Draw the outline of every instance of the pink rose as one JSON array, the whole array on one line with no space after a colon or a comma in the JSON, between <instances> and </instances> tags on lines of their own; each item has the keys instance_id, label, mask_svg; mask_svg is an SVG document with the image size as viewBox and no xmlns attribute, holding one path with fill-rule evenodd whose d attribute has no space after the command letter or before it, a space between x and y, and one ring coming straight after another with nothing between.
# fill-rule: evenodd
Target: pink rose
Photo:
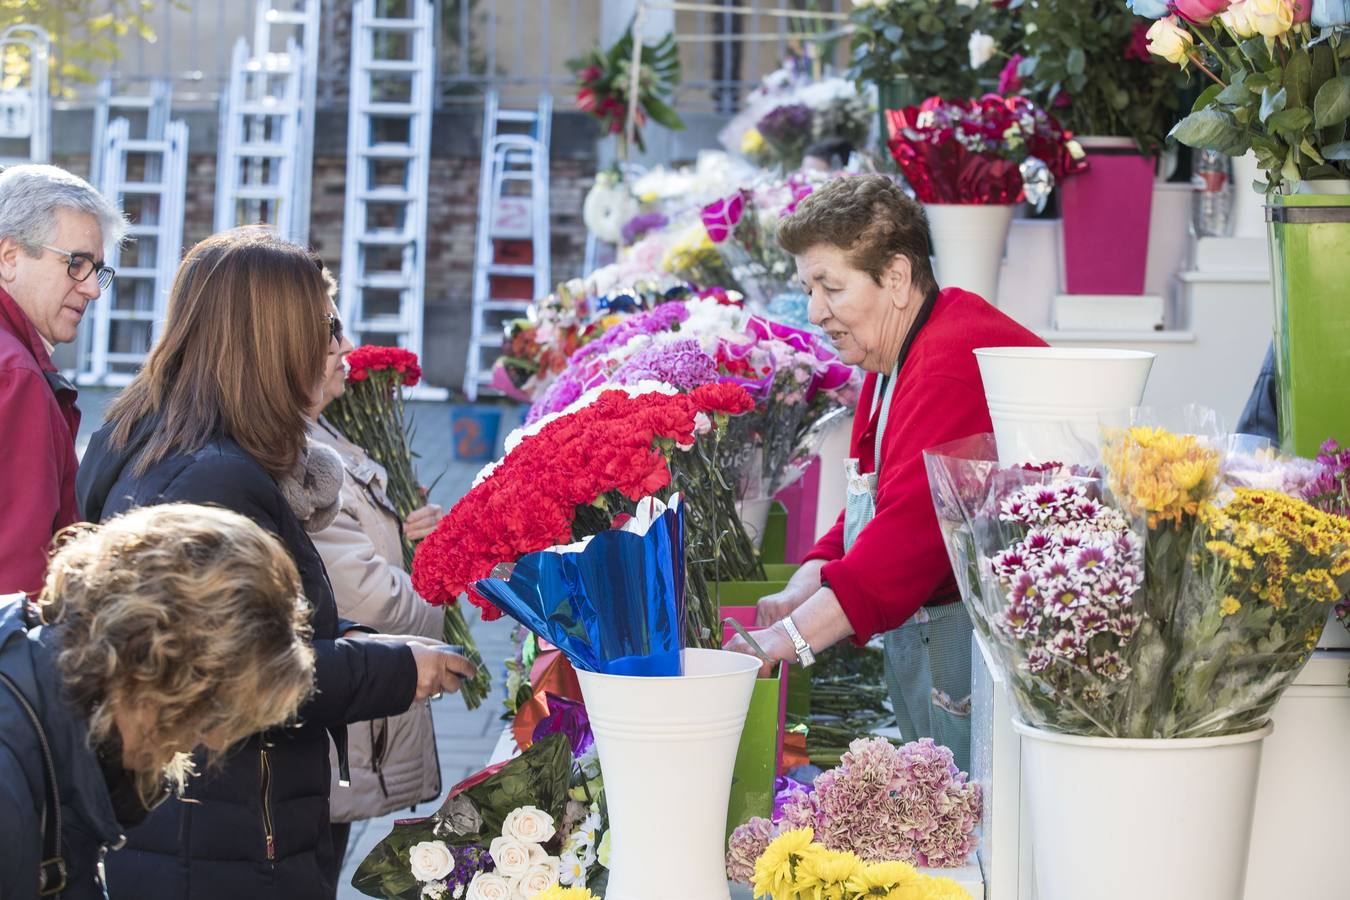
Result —
<instances>
[{"instance_id":1,"label":"pink rose","mask_svg":"<svg viewBox=\"0 0 1350 900\"><path fill-rule=\"evenodd\" d=\"M1297 24L1309 21L1312 9L1312 0L1291 0L1291 4L1293 12L1293 22Z\"/></svg>"},{"instance_id":2,"label":"pink rose","mask_svg":"<svg viewBox=\"0 0 1350 900\"><path fill-rule=\"evenodd\" d=\"M1018 68L1024 57L1020 54L1014 54L1005 65L1000 73L998 83L998 92L1003 95L1016 94L1022 90L1023 83L1018 74Z\"/></svg>"},{"instance_id":3,"label":"pink rose","mask_svg":"<svg viewBox=\"0 0 1350 900\"><path fill-rule=\"evenodd\" d=\"M1207 24L1213 17L1227 9L1230 4L1230 0L1172 0L1172 8L1184 18L1197 24Z\"/></svg>"}]
</instances>

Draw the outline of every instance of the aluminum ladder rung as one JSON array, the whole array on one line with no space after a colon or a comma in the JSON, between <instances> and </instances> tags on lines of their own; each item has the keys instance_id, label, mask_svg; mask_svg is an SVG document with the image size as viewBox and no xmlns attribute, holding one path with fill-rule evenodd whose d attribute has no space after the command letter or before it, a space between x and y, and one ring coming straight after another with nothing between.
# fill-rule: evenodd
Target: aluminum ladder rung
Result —
<instances>
[{"instance_id":1,"label":"aluminum ladder rung","mask_svg":"<svg viewBox=\"0 0 1350 900\"><path fill-rule=\"evenodd\" d=\"M362 245L379 246L401 246L415 242L417 238L403 230L389 229L366 232L357 239Z\"/></svg>"},{"instance_id":2,"label":"aluminum ladder rung","mask_svg":"<svg viewBox=\"0 0 1350 900\"><path fill-rule=\"evenodd\" d=\"M130 153L140 153L144 154L167 153L170 148L169 143L162 140L140 139L130 139L123 144L123 151Z\"/></svg>"},{"instance_id":3,"label":"aluminum ladder rung","mask_svg":"<svg viewBox=\"0 0 1350 900\"><path fill-rule=\"evenodd\" d=\"M498 276L533 277L536 273L536 267L531 264L494 264L485 267L486 273L490 276Z\"/></svg>"},{"instance_id":4,"label":"aluminum ladder rung","mask_svg":"<svg viewBox=\"0 0 1350 900\"><path fill-rule=\"evenodd\" d=\"M390 31L415 31L422 27L423 23L417 19L389 18L370 18L362 21L361 26L366 29Z\"/></svg>"},{"instance_id":5,"label":"aluminum ladder rung","mask_svg":"<svg viewBox=\"0 0 1350 900\"><path fill-rule=\"evenodd\" d=\"M404 144L390 143L382 143L368 146L358 152L362 157L376 159L408 159L416 156L416 151Z\"/></svg>"},{"instance_id":6,"label":"aluminum ladder rung","mask_svg":"<svg viewBox=\"0 0 1350 900\"><path fill-rule=\"evenodd\" d=\"M402 188L384 187L379 187L358 192L358 199L364 202L393 203L410 203L422 198L412 192Z\"/></svg>"},{"instance_id":7,"label":"aluminum ladder rung","mask_svg":"<svg viewBox=\"0 0 1350 900\"><path fill-rule=\"evenodd\" d=\"M236 107L235 114L246 117L272 117L289 116L294 114L295 108L286 103L272 99L246 102Z\"/></svg>"},{"instance_id":8,"label":"aluminum ladder rung","mask_svg":"<svg viewBox=\"0 0 1350 900\"><path fill-rule=\"evenodd\" d=\"M241 157L271 158L284 156L291 152L291 148L278 142L247 142L239 145L238 154Z\"/></svg>"},{"instance_id":9,"label":"aluminum ladder rung","mask_svg":"<svg viewBox=\"0 0 1350 900\"><path fill-rule=\"evenodd\" d=\"M416 114L418 110L417 106L411 103L391 102L370 102L362 105L358 108L361 114L385 117L395 117L410 116Z\"/></svg>"},{"instance_id":10,"label":"aluminum ladder rung","mask_svg":"<svg viewBox=\"0 0 1350 900\"><path fill-rule=\"evenodd\" d=\"M415 60L381 59L369 62L366 67L367 71L374 72L403 73L415 73L421 70L421 64Z\"/></svg>"},{"instance_id":11,"label":"aluminum ladder rung","mask_svg":"<svg viewBox=\"0 0 1350 900\"><path fill-rule=\"evenodd\" d=\"M119 192L123 194L140 195L150 195L163 194L166 189L166 185L162 182L122 182L119 186Z\"/></svg>"},{"instance_id":12,"label":"aluminum ladder rung","mask_svg":"<svg viewBox=\"0 0 1350 900\"><path fill-rule=\"evenodd\" d=\"M487 300L482 305L483 309L494 311L502 311L525 312L533 305L532 301L518 300Z\"/></svg>"},{"instance_id":13,"label":"aluminum ladder rung","mask_svg":"<svg viewBox=\"0 0 1350 900\"><path fill-rule=\"evenodd\" d=\"M372 273L364 275L357 280L357 287L381 290L390 290L407 291L413 288L413 281L409 276L401 273Z\"/></svg>"},{"instance_id":14,"label":"aluminum ladder rung","mask_svg":"<svg viewBox=\"0 0 1350 900\"><path fill-rule=\"evenodd\" d=\"M236 202L241 201L267 201L284 202L288 197L288 193L277 185L240 185L233 190L233 198Z\"/></svg>"}]
</instances>

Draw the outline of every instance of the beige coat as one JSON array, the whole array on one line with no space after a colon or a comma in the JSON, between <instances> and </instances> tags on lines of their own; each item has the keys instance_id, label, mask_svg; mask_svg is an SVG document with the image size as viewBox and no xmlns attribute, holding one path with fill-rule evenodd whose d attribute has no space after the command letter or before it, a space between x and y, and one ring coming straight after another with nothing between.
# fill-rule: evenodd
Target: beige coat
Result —
<instances>
[{"instance_id":1,"label":"beige coat","mask_svg":"<svg viewBox=\"0 0 1350 900\"><path fill-rule=\"evenodd\" d=\"M340 511L332 524L311 536L327 570L340 616L390 634L415 634L437 639L442 637L442 614L415 594L409 574L403 569L399 518L385 495L386 472L361 449L343 438L324 420L310 426L311 438L336 450L342 459L345 472ZM424 700L401 716L349 725L350 787L339 786L335 763L329 815L334 822L349 822L376 817L426 801L439 799L441 784L431 708Z\"/></svg>"}]
</instances>

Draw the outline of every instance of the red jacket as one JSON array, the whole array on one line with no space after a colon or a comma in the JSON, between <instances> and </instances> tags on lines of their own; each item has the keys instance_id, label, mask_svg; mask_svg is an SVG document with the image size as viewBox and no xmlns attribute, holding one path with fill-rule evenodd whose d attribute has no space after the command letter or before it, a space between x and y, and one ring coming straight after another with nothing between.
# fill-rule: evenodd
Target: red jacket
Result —
<instances>
[{"instance_id":1,"label":"red jacket","mask_svg":"<svg viewBox=\"0 0 1350 900\"><path fill-rule=\"evenodd\" d=\"M80 418L74 387L56 371L37 331L11 296L0 288L0 520L0 594L38 591L44 578L50 542L55 532L79 519L75 495L77 464L75 444Z\"/></svg>"},{"instance_id":2,"label":"red jacket","mask_svg":"<svg viewBox=\"0 0 1350 900\"><path fill-rule=\"evenodd\" d=\"M950 287L941 291L928 319L914 338L896 384L883 441L875 518L862 530L850 551L844 554L844 515L805 558L828 560L822 571L854 629L857 644L902 624L930 599L955 594L956 588L935 515L921 452L962 437L993 431L973 349L996 346L1045 346L1041 339L974 294ZM871 409L877 374L869 374L864 382L852 432L851 450L863 472L872 472L879 411Z\"/></svg>"}]
</instances>

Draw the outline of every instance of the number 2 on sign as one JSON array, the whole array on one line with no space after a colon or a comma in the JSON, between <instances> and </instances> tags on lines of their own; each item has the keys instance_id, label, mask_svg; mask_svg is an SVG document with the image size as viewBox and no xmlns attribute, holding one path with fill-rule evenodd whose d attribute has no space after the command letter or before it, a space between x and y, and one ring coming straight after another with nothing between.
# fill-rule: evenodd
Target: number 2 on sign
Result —
<instances>
[{"instance_id":1,"label":"number 2 on sign","mask_svg":"<svg viewBox=\"0 0 1350 900\"><path fill-rule=\"evenodd\" d=\"M506 237L513 236L529 236L532 208L529 198L505 197L498 197L495 204L493 220L494 224L493 231L494 235Z\"/></svg>"},{"instance_id":2,"label":"number 2 on sign","mask_svg":"<svg viewBox=\"0 0 1350 900\"><path fill-rule=\"evenodd\" d=\"M456 439L456 454L461 459L473 459L486 457L488 451L482 435L482 425L479 421L472 419L462 419L454 423L453 429Z\"/></svg>"}]
</instances>

